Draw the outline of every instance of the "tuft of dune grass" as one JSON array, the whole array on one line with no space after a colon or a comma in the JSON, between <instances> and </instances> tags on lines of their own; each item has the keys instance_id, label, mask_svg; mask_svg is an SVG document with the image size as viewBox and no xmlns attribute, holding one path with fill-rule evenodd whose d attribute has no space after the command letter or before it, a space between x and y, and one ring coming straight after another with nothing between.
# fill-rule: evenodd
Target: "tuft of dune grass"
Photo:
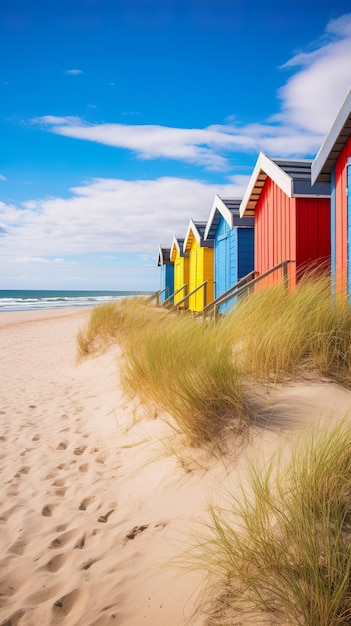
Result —
<instances>
[{"instance_id":1,"label":"tuft of dune grass","mask_svg":"<svg viewBox=\"0 0 351 626\"><path fill-rule=\"evenodd\" d=\"M294 293L289 293L281 284L257 292L242 300L225 319L225 323L231 333L242 373L256 379L279 380L288 375L294 376L302 368L307 368L346 384L350 382L351 332L351 308L342 300L334 301L332 297L330 282L327 278L310 278L300 281Z\"/></svg>"},{"instance_id":2,"label":"tuft of dune grass","mask_svg":"<svg viewBox=\"0 0 351 626\"><path fill-rule=\"evenodd\" d=\"M84 329L80 329L77 336L78 357L84 357L103 349L114 340L122 343L137 330L144 327L151 318L158 317L156 308L150 306L144 298L140 297L134 297L132 298L125 298L115 302L110 302L94 307L87 325Z\"/></svg>"},{"instance_id":3,"label":"tuft of dune grass","mask_svg":"<svg viewBox=\"0 0 351 626\"><path fill-rule=\"evenodd\" d=\"M264 469L252 462L249 483L231 495L226 508L211 506L211 519L206 536L197 548L197 566L209 572L209 583L206 589L206 600L210 615L208 625L213 626L248 624L291 626L345 626L351 623L351 425L343 420L330 433L325 430L298 442L288 463L281 457L273 459Z\"/></svg>"},{"instance_id":4,"label":"tuft of dune grass","mask_svg":"<svg viewBox=\"0 0 351 626\"><path fill-rule=\"evenodd\" d=\"M186 435L190 443L197 446L212 441L219 437L224 427L229 426L238 432L242 430L246 421L243 394L238 372L232 357L232 346L229 334L222 335L220 328L213 323L205 324L189 316L167 316L167 317L145 327L141 333L131 336L126 349L126 361L122 371L122 381L126 390L132 393L137 393L146 404L151 403L167 411L173 416L180 432Z\"/></svg>"}]
</instances>

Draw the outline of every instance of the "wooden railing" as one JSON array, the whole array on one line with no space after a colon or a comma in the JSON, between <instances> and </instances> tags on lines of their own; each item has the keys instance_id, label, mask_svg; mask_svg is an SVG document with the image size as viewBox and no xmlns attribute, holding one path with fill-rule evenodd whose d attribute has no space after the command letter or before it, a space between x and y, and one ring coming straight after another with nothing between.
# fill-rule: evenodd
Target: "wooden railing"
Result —
<instances>
[{"instance_id":1,"label":"wooden railing","mask_svg":"<svg viewBox=\"0 0 351 626\"><path fill-rule=\"evenodd\" d=\"M179 293L183 291L185 291L185 297L187 293L187 284L184 284L183 286L178 289L173 293L163 302L162 303L163 306L167 306L171 303L172 305L173 303L171 302L173 298L173 302L174 301L174 297Z\"/></svg>"},{"instance_id":2,"label":"wooden railing","mask_svg":"<svg viewBox=\"0 0 351 626\"><path fill-rule=\"evenodd\" d=\"M202 283L193 290L187 294L179 301L175 304L172 310L179 309L180 305L187 301L191 296L201 289L203 289L203 309L206 305L207 295L207 281L205 281Z\"/></svg>"},{"instance_id":3,"label":"wooden railing","mask_svg":"<svg viewBox=\"0 0 351 626\"><path fill-rule=\"evenodd\" d=\"M156 299L157 306L161 305L160 304L160 296L164 293L166 293L166 298L168 297L168 293L171 287L167 286L163 289L157 291L148 298L148 302L151 302Z\"/></svg>"},{"instance_id":4,"label":"wooden railing","mask_svg":"<svg viewBox=\"0 0 351 626\"><path fill-rule=\"evenodd\" d=\"M228 301L233 297L232 293L244 285L252 281L256 276L257 272L253 270L245 276L223 293L205 307L204 306L203 313L205 317L209 313L214 312L215 316L218 311L219 307L224 303Z\"/></svg>"},{"instance_id":5,"label":"wooden railing","mask_svg":"<svg viewBox=\"0 0 351 626\"><path fill-rule=\"evenodd\" d=\"M208 305L203 310L203 314L204 318L208 314L212 314L216 317L220 306L233 298L248 292L258 283L266 278L275 271L282 270L282 278L285 286L287 289L289 285L288 264L296 261L290 260L285 260L262 274L246 282L242 285L239 285L240 281L227 292L219 297ZM245 280L248 275L240 280Z\"/></svg>"}]
</instances>

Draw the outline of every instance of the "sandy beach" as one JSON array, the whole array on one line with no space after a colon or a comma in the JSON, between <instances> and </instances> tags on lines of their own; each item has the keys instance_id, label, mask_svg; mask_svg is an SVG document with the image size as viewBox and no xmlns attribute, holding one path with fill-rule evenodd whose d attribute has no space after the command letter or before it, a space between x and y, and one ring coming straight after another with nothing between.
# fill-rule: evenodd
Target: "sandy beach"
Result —
<instances>
[{"instance_id":1,"label":"sandy beach","mask_svg":"<svg viewBox=\"0 0 351 626\"><path fill-rule=\"evenodd\" d=\"M76 362L76 334L89 318L89 309L69 309L61 311L2 313L0 317L0 424L0 470L1 474L0 519L0 626L57 625L103 626L109 624L128 626L180 626L188 622L193 626L205 626L206 616L196 611L198 594L207 572L192 572L177 566L174 560L184 552L207 518L209 500L220 502L222 489L229 485L233 490L245 476L245 459L253 454L268 456L283 442L289 442L303 427L341 417L351 412L351 392L331 383L312 381L278 387L265 396L266 412L269 417L267 427L253 429L240 455L232 452L223 460L210 461L199 451L193 450L177 456L171 454L168 445L170 430L160 416L151 416L134 400L124 397L119 380L120 347L112 346L103 353L80 362Z\"/></svg>"}]
</instances>

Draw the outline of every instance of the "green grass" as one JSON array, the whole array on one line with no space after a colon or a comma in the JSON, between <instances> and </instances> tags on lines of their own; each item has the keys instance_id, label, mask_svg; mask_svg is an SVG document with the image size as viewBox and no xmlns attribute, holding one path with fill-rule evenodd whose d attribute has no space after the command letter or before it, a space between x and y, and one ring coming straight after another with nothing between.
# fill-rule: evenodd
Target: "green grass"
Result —
<instances>
[{"instance_id":1,"label":"green grass","mask_svg":"<svg viewBox=\"0 0 351 626\"><path fill-rule=\"evenodd\" d=\"M330 432L324 431L300 442L296 446L288 463L276 458L265 468L252 464L250 482L237 494L232 494L227 509L211 507L211 523L198 551L197 565L211 573L205 596L210 599L209 626L229 624L274 624L294 626L346 626L351 620L351 425L343 421Z\"/></svg>"}]
</instances>

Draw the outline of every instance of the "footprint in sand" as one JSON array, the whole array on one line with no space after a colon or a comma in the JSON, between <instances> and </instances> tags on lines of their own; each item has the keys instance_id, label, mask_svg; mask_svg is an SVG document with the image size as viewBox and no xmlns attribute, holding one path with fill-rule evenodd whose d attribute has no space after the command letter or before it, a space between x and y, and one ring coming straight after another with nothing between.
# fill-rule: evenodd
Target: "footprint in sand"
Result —
<instances>
[{"instance_id":1,"label":"footprint in sand","mask_svg":"<svg viewBox=\"0 0 351 626\"><path fill-rule=\"evenodd\" d=\"M76 530L71 530L73 531L69 531L65 532L57 537L51 542L50 547L56 549L66 545L76 536L77 532Z\"/></svg>"},{"instance_id":2,"label":"footprint in sand","mask_svg":"<svg viewBox=\"0 0 351 626\"><path fill-rule=\"evenodd\" d=\"M69 555L67 554L58 554L48 561L48 562L45 567L49 572L56 572L62 568L62 567L69 557Z\"/></svg>"},{"instance_id":3,"label":"footprint in sand","mask_svg":"<svg viewBox=\"0 0 351 626\"><path fill-rule=\"evenodd\" d=\"M90 504L95 500L95 496L91 496L93 497L87 497L82 500L78 508L79 508L79 510L85 511Z\"/></svg>"},{"instance_id":4,"label":"footprint in sand","mask_svg":"<svg viewBox=\"0 0 351 626\"><path fill-rule=\"evenodd\" d=\"M63 479L56 479L52 484L53 486L58 487L63 487L65 484L65 480Z\"/></svg>"},{"instance_id":5,"label":"footprint in sand","mask_svg":"<svg viewBox=\"0 0 351 626\"><path fill-rule=\"evenodd\" d=\"M106 523L111 514L113 513L115 509L112 509L105 514L100 516L97 521L101 523Z\"/></svg>"},{"instance_id":6,"label":"footprint in sand","mask_svg":"<svg viewBox=\"0 0 351 626\"><path fill-rule=\"evenodd\" d=\"M53 606L53 611L56 616L65 616L69 614L72 610L82 604L85 595L81 589L74 589L74 590L58 599Z\"/></svg>"},{"instance_id":7,"label":"footprint in sand","mask_svg":"<svg viewBox=\"0 0 351 626\"><path fill-rule=\"evenodd\" d=\"M41 515L45 517L51 517L53 512L57 507L57 505L55 504L48 504L50 505L46 505L42 508Z\"/></svg>"},{"instance_id":8,"label":"footprint in sand","mask_svg":"<svg viewBox=\"0 0 351 626\"><path fill-rule=\"evenodd\" d=\"M57 449L61 449L63 450L67 449L68 443L68 442L63 441L58 444Z\"/></svg>"},{"instance_id":9,"label":"footprint in sand","mask_svg":"<svg viewBox=\"0 0 351 626\"><path fill-rule=\"evenodd\" d=\"M79 456L83 454L85 452L86 448L87 447L83 445L74 449L74 454Z\"/></svg>"},{"instance_id":10,"label":"footprint in sand","mask_svg":"<svg viewBox=\"0 0 351 626\"><path fill-rule=\"evenodd\" d=\"M90 569L90 567L98 560L94 559L89 559L83 563L81 568L82 570L86 570Z\"/></svg>"},{"instance_id":11,"label":"footprint in sand","mask_svg":"<svg viewBox=\"0 0 351 626\"><path fill-rule=\"evenodd\" d=\"M59 589L59 585L53 585L55 586L47 587L43 588L38 591L33 593L25 599L26 604L34 606L40 605L50 599L54 598Z\"/></svg>"},{"instance_id":12,"label":"footprint in sand","mask_svg":"<svg viewBox=\"0 0 351 626\"><path fill-rule=\"evenodd\" d=\"M82 473L86 473L88 471L89 465L88 463L84 463L79 466L79 471Z\"/></svg>"},{"instance_id":13,"label":"footprint in sand","mask_svg":"<svg viewBox=\"0 0 351 626\"><path fill-rule=\"evenodd\" d=\"M85 534L77 541L76 542L74 546L74 549L83 549L85 546L86 535Z\"/></svg>"},{"instance_id":14,"label":"footprint in sand","mask_svg":"<svg viewBox=\"0 0 351 626\"><path fill-rule=\"evenodd\" d=\"M126 535L124 539L125 544L127 541L134 540L135 537L147 529L149 525L147 524L143 524L145 525L134 526Z\"/></svg>"},{"instance_id":15,"label":"footprint in sand","mask_svg":"<svg viewBox=\"0 0 351 626\"><path fill-rule=\"evenodd\" d=\"M23 539L18 539L8 548L8 552L12 553L13 554L21 556L24 552L25 551L26 543Z\"/></svg>"}]
</instances>

